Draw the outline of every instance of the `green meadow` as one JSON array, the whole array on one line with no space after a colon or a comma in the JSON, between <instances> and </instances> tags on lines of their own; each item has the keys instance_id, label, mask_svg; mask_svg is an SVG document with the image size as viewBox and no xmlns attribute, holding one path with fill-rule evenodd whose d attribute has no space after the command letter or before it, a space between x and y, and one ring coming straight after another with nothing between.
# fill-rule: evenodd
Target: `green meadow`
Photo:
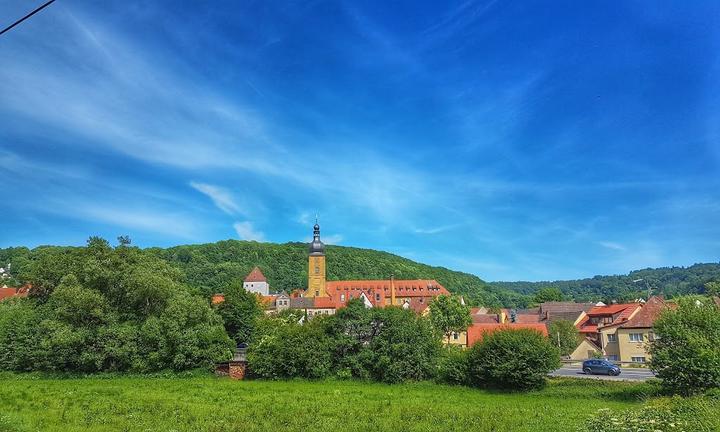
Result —
<instances>
[{"instance_id":1,"label":"green meadow","mask_svg":"<svg viewBox=\"0 0 720 432\"><path fill-rule=\"evenodd\" d=\"M647 395L656 391L653 384L553 379L545 389L526 393L506 393L426 383L391 385L353 381L234 381L209 375L197 375L185 377L99 376L84 378L54 378L43 375L2 374L0 378L0 431L391 431L574 431L583 426L588 418L602 408L621 409L639 406Z\"/></svg>"}]
</instances>

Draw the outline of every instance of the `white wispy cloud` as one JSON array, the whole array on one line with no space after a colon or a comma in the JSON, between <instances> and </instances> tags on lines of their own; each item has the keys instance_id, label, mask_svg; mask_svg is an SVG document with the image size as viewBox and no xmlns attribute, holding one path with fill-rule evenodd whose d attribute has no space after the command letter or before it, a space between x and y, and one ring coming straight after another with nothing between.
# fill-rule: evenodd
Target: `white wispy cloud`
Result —
<instances>
[{"instance_id":1,"label":"white wispy cloud","mask_svg":"<svg viewBox=\"0 0 720 432\"><path fill-rule=\"evenodd\" d=\"M452 225L447 225L429 228L415 228L413 231L418 234L436 234L447 231L451 230L459 226L457 223Z\"/></svg>"},{"instance_id":2,"label":"white wispy cloud","mask_svg":"<svg viewBox=\"0 0 720 432\"><path fill-rule=\"evenodd\" d=\"M266 241L265 234L262 232L257 230L250 221L245 221L241 222L237 222L232 225L241 240L259 241L260 242Z\"/></svg>"},{"instance_id":3,"label":"white wispy cloud","mask_svg":"<svg viewBox=\"0 0 720 432\"><path fill-rule=\"evenodd\" d=\"M598 244L608 249L614 250L617 251L625 251L626 247L619 243L608 241L599 241Z\"/></svg>"},{"instance_id":4,"label":"white wispy cloud","mask_svg":"<svg viewBox=\"0 0 720 432\"><path fill-rule=\"evenodd\" d=\"M228 214L233 215L241 212L240 206L237 203L229 191L221 187L204 183L190 182L191 187L209 197L215 205L217 207L224 212Z\"/></svg>"}]
</instances>

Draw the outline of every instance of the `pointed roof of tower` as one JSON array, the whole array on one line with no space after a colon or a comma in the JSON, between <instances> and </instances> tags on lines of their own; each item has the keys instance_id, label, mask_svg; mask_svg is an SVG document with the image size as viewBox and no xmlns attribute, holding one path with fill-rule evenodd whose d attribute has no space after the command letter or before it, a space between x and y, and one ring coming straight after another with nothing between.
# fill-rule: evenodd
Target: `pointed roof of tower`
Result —
<instances>
[{"instance_id":1,"label":"pointed roof of tower","mask_svg":"<svg viewBox=\"0 0 720 432\"><path fill-rule=\"evenodd\" d=\"M253 269L246 277L243 282L267 282L266 278L258 267L257 266L253 268Z\"/></svg>"},{"instance_id":2,"label":"pointed roof of tower","mask_svg":"<svg viewBox=\"0 0 720 432\"><path fill-rule=\"evenodd\" d=\"M324 255L324 245L320 239L320 227L316 220L316 223L313 228L314 232L313 233L313 240L309 246L309 251L311 255Z\"/></svg>"}]
</instances>

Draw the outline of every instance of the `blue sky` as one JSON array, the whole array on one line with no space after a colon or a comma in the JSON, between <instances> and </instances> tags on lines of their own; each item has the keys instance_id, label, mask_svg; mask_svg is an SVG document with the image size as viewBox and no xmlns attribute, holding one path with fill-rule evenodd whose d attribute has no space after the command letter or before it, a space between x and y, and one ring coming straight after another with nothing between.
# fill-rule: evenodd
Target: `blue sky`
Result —
<instances>
[{"instance_id":1,"label":"blue sky","mask_svg":"<svg viewBox=\"0 0 720 432\"><path fill-rule=\"evenodd\" d=\"M280 242L308 240L315 213L319 213L326 242L385 250L419 261L474 273L487 280L548 280L621 273L639 268L719 261L720 245L720 2L535 2L531 1L403 2L178 2L60 0L0 38L0 164L4 202L0 228L0 247L48 244L81 245L89 235L128 235L140 246L167 246L235 238ZM35 2L0 0L0 24L8 24L34 7Z\"/></svg>"}]
</instances>

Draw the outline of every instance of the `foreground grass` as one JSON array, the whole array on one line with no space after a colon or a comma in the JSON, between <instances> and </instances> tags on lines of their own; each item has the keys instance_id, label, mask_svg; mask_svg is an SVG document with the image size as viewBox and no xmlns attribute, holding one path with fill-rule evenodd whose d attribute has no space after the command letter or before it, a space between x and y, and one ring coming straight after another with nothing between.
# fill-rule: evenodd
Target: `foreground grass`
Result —
<instances>
[{"instance_id":1,"label":"foreground grass","mask_svg":"<svg viewBox=\"0 0 720 432\"><path fill-rule=\"evenodd\" d=\"M654 391L652 385L621 382L603 382L591 380L553 380L545 390L526 393L502 393L424 383L393 385L347 381L311 382L303 381L276 382L258 381L237 381L209 376L183 378L111 377L54 379L29 375L0 375L0 431L260 431L436 431L575 431L600 408L620 409L638 406L646 393Z\"/></svg>"}]
</instances>

